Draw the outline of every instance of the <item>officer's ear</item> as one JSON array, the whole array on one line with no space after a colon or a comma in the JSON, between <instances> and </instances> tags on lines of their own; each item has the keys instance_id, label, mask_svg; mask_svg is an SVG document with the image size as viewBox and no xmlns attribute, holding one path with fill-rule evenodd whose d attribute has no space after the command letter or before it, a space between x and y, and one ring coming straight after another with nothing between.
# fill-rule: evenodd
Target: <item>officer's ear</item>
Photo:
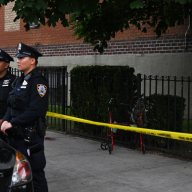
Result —
<instances>
[{"instance_id":1,"label":"officer's ear","mask_svg":"<svg viewBox=\"0 0 192 192\"><path fill-rule=\"evenodd\" d=\"M33 57L31 57L32 63L36 65L36 59Z\"/></svg>"},{"instance_id":2,"label":"officer's ear","mask_svg":"<svg viewBox=\"0 0 192 192\"><path fill-rule=\"evenodd\" d=\"M10 63L5 62L5 69L8 69L9 67L9 65Z\"/></svg>"},{"instance_id":3,"label":"officer's ear","mask_svg":"<svg viewBox=\"0 0 192 192\"><path fill-rule=\"evenodd\" d=\"M38 59L36 58L34 58L35 62L35 65L39 64L38 63Z\"/></svg>"}]
</instances>

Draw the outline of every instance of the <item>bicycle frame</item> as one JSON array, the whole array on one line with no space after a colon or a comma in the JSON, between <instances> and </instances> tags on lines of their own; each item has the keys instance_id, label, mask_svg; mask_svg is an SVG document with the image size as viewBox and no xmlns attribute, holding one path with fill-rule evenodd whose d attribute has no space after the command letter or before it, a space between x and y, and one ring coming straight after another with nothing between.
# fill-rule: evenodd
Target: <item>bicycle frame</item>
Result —
<instances>
[{"instance_id":1,"label":"bicycle frame","mask_svg":"<svg viewBox=\"0 0 192 192\"><path fill-rule=\"evenodd\" d=\"M131 116L128 122L122 123L118 123L120 124L129 125L133 125L137 127L143 127L144 123L144 116L145 108L141 95L141 97L138 98L132 110L129 109L130 116ZM101 149L104 150L108 150L110 155L114 149L115 144L114 133L112 128L108 129L107 130L107 139L101 143ZM111 98L109 102L108 111L108 116L110 125L111 124L115 122L113 118L112 109L112 103L114 102L114 98ZM143 140L143 136L140 132L139 135L139 142L140 148L143 154L145 154L145 146ZM136 144L136 134L138 133L135 133L134 140L134 144ZM127 104L119 103L121 105L130 106Z\"/></svg>"},{"instance_id":2,"label":"bicycle frame","mask_svg":"<svg viewBox=\"0 0 192 192\"><path fill-rule=\"evenodd\" d=\"M115 142L114 141L114 135L113 130L114 129L110 128L108 129L107 130L107 141L103 141L101 144L101 149L104 150L108 150L110 155L114 149ZM112 114L111 106L113 102L113 98L111 98L109 102L108 111L108 115L109 123L111 124L113 123L113 119Z\"/></svg>"}]
</instances>

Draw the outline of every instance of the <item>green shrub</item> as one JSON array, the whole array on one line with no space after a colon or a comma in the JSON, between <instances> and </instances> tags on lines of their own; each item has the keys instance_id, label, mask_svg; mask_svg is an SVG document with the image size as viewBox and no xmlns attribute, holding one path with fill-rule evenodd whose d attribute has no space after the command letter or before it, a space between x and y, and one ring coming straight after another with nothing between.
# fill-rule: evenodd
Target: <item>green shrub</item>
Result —
<instances>
[{"instance_id":1,"label":"green shrub","mask_svg":"<svg viewBox=\"0 0 192 192\"><path fill-rule=\"evenodd\" d=\"M120 107L119 103L124 103L132 105L134 103L135 97L137 93L137 77L134 73L134 69L127 66L78 66L80 67L73 68L71 72L71 106L72 114L78 117L93 120L95 121L108 122L108 103L111 98L114 98L116 104L113 105L112 109L115 120L122 121L128 121L128 106ZM87 125L81 125L82 127Z\"/></svg>"},{"instance_id":2,"label":"green shrub","mask_svg":"<svg viewBox=\"0 0 192 192\"><path fill-rule=\"evenodd\" d=\"M184 112L185 106L185 99L181 97L177 96L167 95L158 95L155 94L148 97L146 97L146 103L148 126L150 128L161 130L178 131L176 132L182 131L182 125Z\"/></svg>"}]
</instances>

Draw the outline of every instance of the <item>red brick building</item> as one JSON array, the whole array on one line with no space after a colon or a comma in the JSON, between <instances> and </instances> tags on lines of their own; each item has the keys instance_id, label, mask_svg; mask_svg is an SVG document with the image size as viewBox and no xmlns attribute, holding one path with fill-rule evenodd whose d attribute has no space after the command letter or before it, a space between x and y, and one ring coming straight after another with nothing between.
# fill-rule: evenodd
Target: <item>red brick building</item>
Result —
<instances>
[{"instance_id":1,"label":"red brick building","mask_svg":"<svg viewBox=\"0 0 192 192\"><path fill-rule=\"evenodd\" d=\"M190 25L188 20L186 20L185 25L169 28L166 34L159 38L158 39L152 29L148 29L148 33L143 33L139 31L134 27L124 32L119 32L116 36L116 38L110 41L108 47L102 55L100 55L93 51L93 46L86 44L81 40L77 40L70 28L64 28L59 24L54 28L50 28L47 26L41 26L37 29L32 29L29 31L25 31L24 25L22 21L13 22L15 14L12 10L13 4L9 3L6 7L0 7L0 37L1 35L0 47L8 51L14 57L16 45L21 42L37 47L42 52L45 57L42 63L44 65L50 65L54 64L59 66L64 65L73 67L74 65L85 64L97 64L128 65L137 66L138 72L142 71L142 66L138 67L139 63L141 66L143 62L150 63L152 56L153 60L158 57L157 64L161 62L165 62L165 57L161 56L169 56L167 58L170 62L172 56L176 55L175 62L179 62L177 56L181 56L181 61L176 65L180 65L183 59L187 57L187 61L191 60L192 42ZM58 58L59 56L59 62L48 61ZM139 56L143 58L142 62L138 61L141 60L136 58ZM150 65L155 65L154 61ZM128 63L124 63L127 59ZM132 63L129 62L131 58ZM114 62L114 56L116 59Z\"/></svg>"}]
</instances>

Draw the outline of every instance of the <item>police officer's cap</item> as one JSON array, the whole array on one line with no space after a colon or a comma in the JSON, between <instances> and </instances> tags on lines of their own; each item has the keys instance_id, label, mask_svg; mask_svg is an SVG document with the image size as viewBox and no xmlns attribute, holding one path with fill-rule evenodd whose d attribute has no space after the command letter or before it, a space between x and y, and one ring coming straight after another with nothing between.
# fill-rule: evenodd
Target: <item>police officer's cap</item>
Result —
<instances>
[{"instance_id":1,"label":"police officer's cap","mask_svg":"<svg viewBox=\"0 0 192 192\"><path fill-rule=\"evenodd\" d=\"M16 57L19 58L27 57L31 57L37 59L39 59L37 58L43 55L34 48L27 45L23 43L19 43L17 49Z\"/></svg>"},{"instance_id":2,"label":"police officer's cap","mask_svg":"<svg viewBox=\"0 0 192 192\"><path fill-rule=\"evenodd\" d=\"M4 61L8 63L11 63L9 62L14 61L12 57L7 53L1 49L0 50L0 61Z\"/></svg>"}]
</instances>

